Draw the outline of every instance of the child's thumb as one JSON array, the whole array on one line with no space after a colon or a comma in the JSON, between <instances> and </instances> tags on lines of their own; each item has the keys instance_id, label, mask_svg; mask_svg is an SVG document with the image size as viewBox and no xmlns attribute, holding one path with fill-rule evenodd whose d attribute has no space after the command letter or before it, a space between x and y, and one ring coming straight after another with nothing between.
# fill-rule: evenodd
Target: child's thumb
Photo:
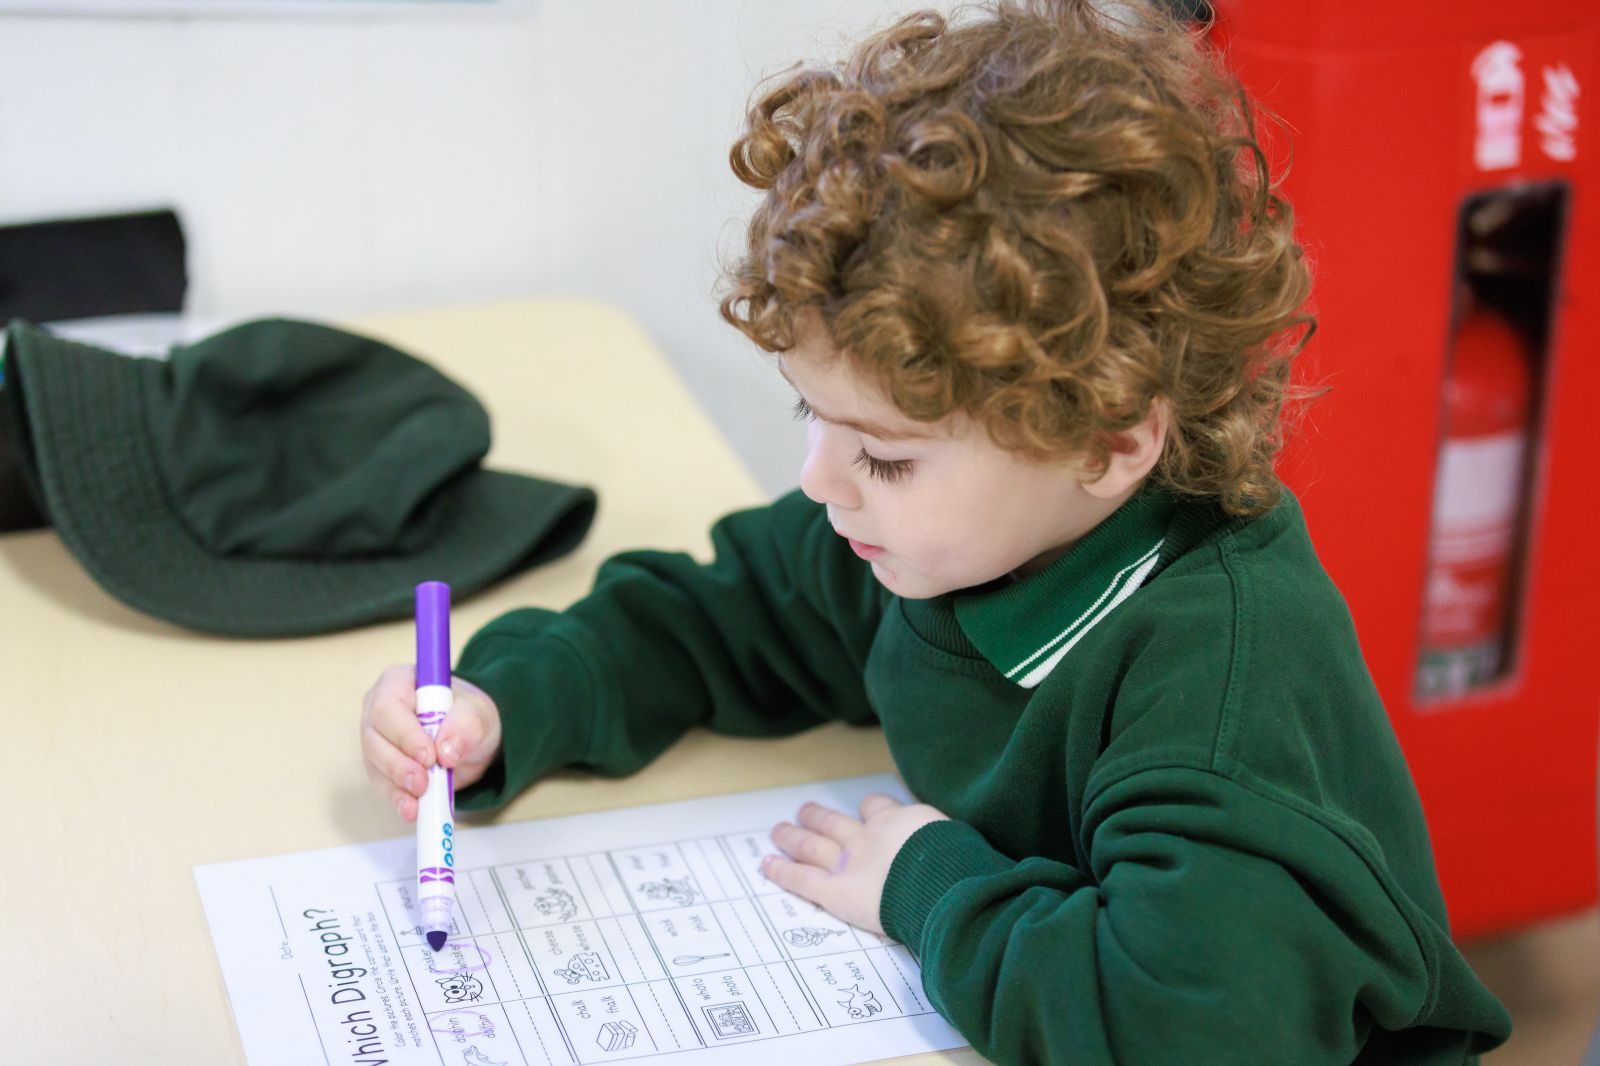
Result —
<instances>
[{"instance_id":1,"label":"child's thumb","mask_svg":"<svg viewBox=\"0 0 1600 1066\"><path fill-rule=\"evenodd\" d=\"M484 727L480 716L473 714L449 714L441 726L436 741L440 764L448 769L454 768L460 761L476 749L483 739Z\"/></svg>"}]
</instances>

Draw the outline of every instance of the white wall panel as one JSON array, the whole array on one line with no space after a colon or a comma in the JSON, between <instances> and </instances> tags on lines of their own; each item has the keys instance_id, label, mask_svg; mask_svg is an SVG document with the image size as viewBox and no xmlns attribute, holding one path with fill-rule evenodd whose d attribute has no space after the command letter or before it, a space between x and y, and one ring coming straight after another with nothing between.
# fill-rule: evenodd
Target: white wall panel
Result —
<instances>
[{"instance_id":1,"label":"white wall panel","mask_svg":"<svg viewBox=\"0 0 1600 1066\"><path fill-rule=\"evenodd\" d=\"M190 238L191 312L207 323L263 313L333 314L523 294L567 293L620 303L644 322L767 490L775 493L795 484L803 433L787 416L789 393L763 356L717 317L713 297L718 249L734 243L753 198L734 181L725 160L751 88L760 77L801 57L833 55L846 37L907 7L887 0L538 0L497 13L362 19L356 17L131 19L0 17L7 89L0 97L0 222L175 204Z\"/></svg>"}]
</instances>

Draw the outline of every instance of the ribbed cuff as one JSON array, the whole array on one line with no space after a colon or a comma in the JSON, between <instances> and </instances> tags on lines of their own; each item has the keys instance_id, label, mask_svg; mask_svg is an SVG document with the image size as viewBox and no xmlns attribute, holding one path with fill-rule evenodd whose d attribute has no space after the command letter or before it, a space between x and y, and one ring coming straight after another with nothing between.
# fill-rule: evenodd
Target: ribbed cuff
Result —
<instances>
[{"instance_id":1,"label":"ribbed cuff","mask_svg":"<svg viewBox=\"0 0 1600 1066\"><path fill-rule=\"evenodd\" d=\"M907 840L892 862L884 887L879 919L886 933L907 947L919 961L923 956L923 937L928 916L942 897L956 884L970 877L996 875L1012 869L1018 864L993 848L975 828L961 821L943 820L924 825Z\"/></svg>"}]
</instances>

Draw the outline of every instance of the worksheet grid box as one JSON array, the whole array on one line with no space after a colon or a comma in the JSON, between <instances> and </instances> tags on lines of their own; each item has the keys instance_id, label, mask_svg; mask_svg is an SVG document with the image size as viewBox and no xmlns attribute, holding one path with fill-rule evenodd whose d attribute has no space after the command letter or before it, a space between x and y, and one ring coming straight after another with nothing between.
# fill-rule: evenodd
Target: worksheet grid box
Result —
<instances>
[{"instance_id":1,"label":"worksheet grid box","mask_svg":"<svg viewBox=\"0 0 1600 1066\"><path fill-rule=\"evenodd\" d=\"M760 873L761 858L772 851L765 830L459 870L457 876L458 904L449 942L440 954L427 948L418 920L412 882L388 882L375 886L436 1039L495 1047L510 1036L528 1062L588 1063L740 1042L889 1018L932 1013L917 984L915 963L900 944L849 926L818 907L775 886Z\"/></svg>"}]
</instances>

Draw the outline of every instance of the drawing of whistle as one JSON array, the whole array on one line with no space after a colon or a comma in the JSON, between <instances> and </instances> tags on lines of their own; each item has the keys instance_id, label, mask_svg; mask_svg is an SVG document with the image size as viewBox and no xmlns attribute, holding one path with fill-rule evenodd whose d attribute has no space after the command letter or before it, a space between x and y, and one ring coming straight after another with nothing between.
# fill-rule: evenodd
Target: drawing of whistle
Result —
<instances>
[{"instance_id":1,"label":"drawing of whistle","mask_svg":"<svg viewBox=\"0 0 1600 1066\"><path fill-rule=\"evenodd\" d=\"M709 955L683 955L675 956L673 960L674 965L681 966L691 966L712 959L728 957L730 953L721 953Z\"/></svg>"}]
</instances>

